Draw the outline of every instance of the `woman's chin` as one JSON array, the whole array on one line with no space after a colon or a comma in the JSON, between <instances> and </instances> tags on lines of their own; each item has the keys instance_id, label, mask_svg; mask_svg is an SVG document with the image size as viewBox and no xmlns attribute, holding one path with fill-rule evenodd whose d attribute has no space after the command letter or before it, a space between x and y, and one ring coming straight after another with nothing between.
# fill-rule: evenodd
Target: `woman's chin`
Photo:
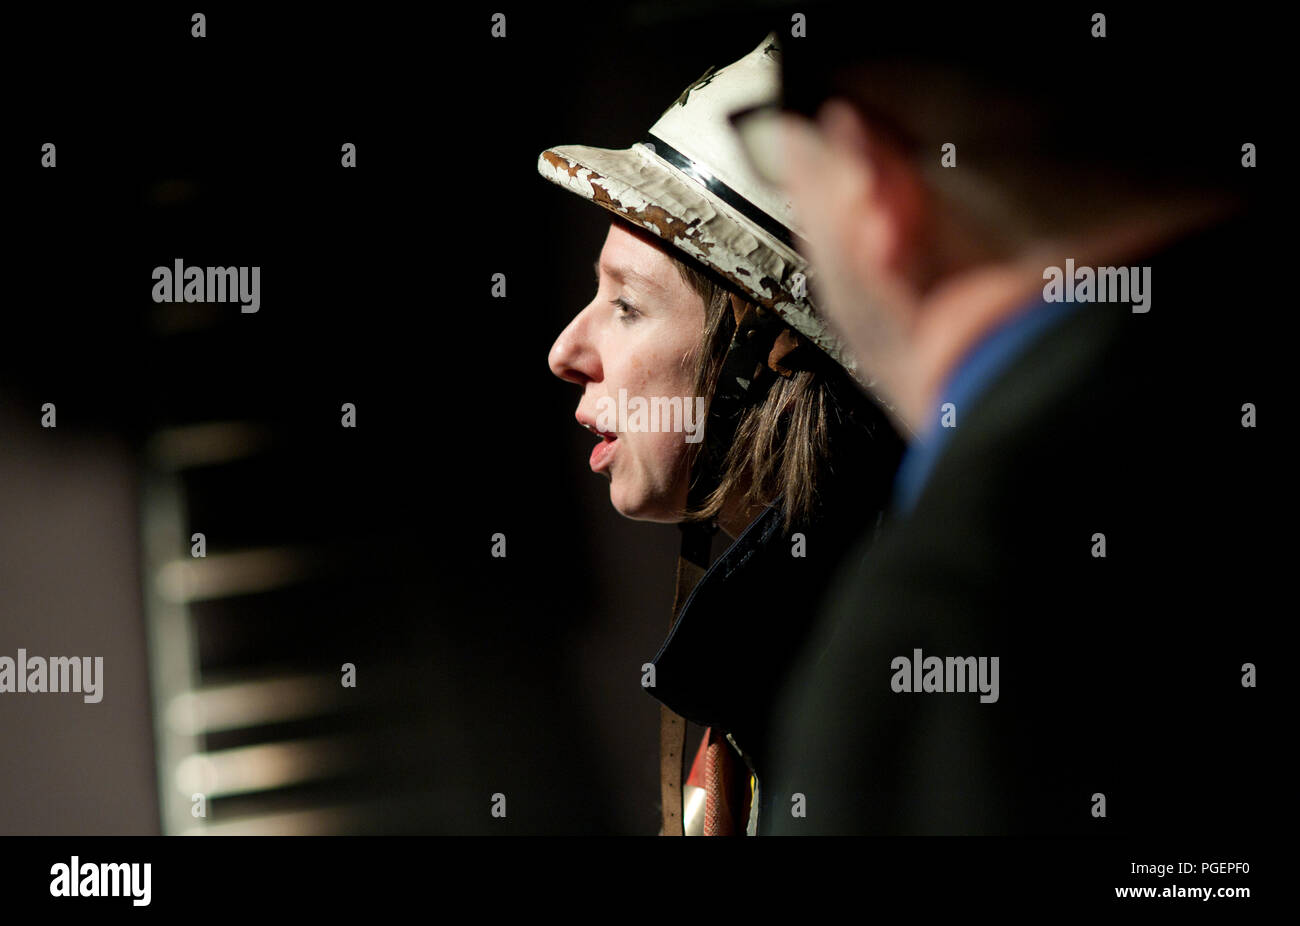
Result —
<instances>
[{"instance_id":1,"label":"woman's chin","mask_svg":"<svg viewBox=\"0 0 1300 926\"><path fill-rule=\"evenodd\" d=\"M685 503L675 504L671 500L624 492L616 482L612 482L610 489L611 504L625 518L638 521L660 523L677 523L684 519Z\"/></svg>"}]
</instances>

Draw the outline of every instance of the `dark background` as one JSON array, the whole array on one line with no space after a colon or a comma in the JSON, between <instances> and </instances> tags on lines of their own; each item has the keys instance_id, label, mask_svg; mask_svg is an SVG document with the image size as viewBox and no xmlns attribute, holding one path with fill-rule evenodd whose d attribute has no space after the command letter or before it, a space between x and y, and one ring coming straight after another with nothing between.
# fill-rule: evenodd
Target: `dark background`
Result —
<instances>
[{"instance_id":1,"label":"dark background","mask_svg":"<svg viewBox=\"0 0 1300 926\"><path fill-rule=\"evenodd\" d=\"M623 520L609 504L607 483L586 468L590 441L573 419L579 391L549 374L545 358L555 335L592 294L591 269L608 225L601 210L543 181L534 167L540 150L563 142L627 147L705 67L739 58L762 40L765 25L683 6L641 5L587 19L507 6L507 38L490 39L490 10L355 14L307 8L282 17L206 7L208 38L191 38L189 12L87 13L55 10L14 23L16 108L5 152L12 254L0 370L0 654L104 655L105 699L94 706L69 693L0 698L0 833L152 833L164 828L154 726L145 599L157 573L142 550L157 447L190 426L220 423L219 450L172 469L183 511L169 556L187 557L191 531L205 532L209 555L290 551L302 568L189 606L196 688L286 677L336 683L342 662L358 665L358 686L317 713L205 734L198 751L305 742L335 744L345 755L280 785L211 799L206 823L235 832L653 833L658 826L657 705L640 687L640 665L652 658L667 629L677 531ZM194 266L261 265L261 311L242 315L237 304L153 304L151 270L179 258ZM339 168L341 143L357 144L358 168ZM40 144L57 144L57 168L39 168ZM358 428L340 428L342 402L357 404ZM42 403L56 403L58 428L40 428ZM493 792L507 795L507 819L489 816ZM507 299L490 298L491 276L506 273ZM507 535L507 557L490 557L494 533Z\"/></svg>"},{"instance_id":2,"label":"dark background","mask_svg":"<svg viewBox=\"0 0 1300 926\"><path fill-rule=\"evenodd\" d=\"M280 783L212 798L210 831L404 833L653 833L658 826L657 705L638 685L667 628L677 531L621 519L586 462L590 440L572 419L579 391L551 376L545 358L555 335L592 294L591 268L608 226L604 212L537 175L537 153L555 144L630 146L693 79L754 49L783 9L765 4L647 3L596 7L442 7L422 13L306 7L277 15L206 7L208 38L191 39L189 11L85 12L58 7L9 19L7 40L6 303L0 347L0 655L104 655L105 700L93 706L72 695L0 697L0 834L144 834L164 831L169 767L161 754L166 704L158 704L156 620L182 620L193 646L163 658L188 660L196 689L286 678L315 680L331 690L317 709L205 733L195 748L274 766L274 754L237 750L324 743ZM166 558L187 558L190 532L206 533L209 557L251 553L270 564L271 581L236 581L170 618L147 616ZM189 265L262 266L261 311L242 315L237 305L154 305L150 271L179 257ZM147 553L158 485L168 485L181 506L162 560ZM216 424L216 447L178 464L165 447L197 446L191 426ZM358 688L333 690L342 662L357 664ZM58 144L57 169L38 166L43 142ZM357 404L358 428L339 427L341 403ZM57 404L58 429L39 427L43 402ZM342 143L357 144L357 169L339 168ZM506 13L507 38L490 38L491 14ZM492 274L507 275L507 299L490 297ZM509 801L505 820L488 814L496 791ZM489 555L495 532L507 536L507 557Z\"/></svg>"}]
</instances>

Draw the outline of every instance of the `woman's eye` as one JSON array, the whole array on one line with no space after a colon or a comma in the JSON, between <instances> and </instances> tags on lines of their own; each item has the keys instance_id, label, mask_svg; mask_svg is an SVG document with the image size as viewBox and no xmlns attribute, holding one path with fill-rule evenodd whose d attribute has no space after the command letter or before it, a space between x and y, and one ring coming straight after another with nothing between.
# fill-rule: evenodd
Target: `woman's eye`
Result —
<instances>
[{"instance_id":1,"label":"woman's eye","mask_svg":"<svg viewBox=\"0 0 1300 926\"><path fill-rule=\"evenodd\" d=\"M639 311L621 298L617 298L612 301L619 311L617 313L619 318L624 321L631 321L640 315Z\"/></svg>"}]
</instances>

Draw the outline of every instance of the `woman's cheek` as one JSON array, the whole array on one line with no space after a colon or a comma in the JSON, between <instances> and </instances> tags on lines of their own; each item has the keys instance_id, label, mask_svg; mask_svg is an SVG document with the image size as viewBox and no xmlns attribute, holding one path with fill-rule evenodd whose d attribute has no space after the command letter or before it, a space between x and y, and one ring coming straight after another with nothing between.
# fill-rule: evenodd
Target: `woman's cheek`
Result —
<instances>
[{"instance_id":1,"label":"woman's cheek","mask_svg":"<svg viewBox=\"0 0 1300 926\"><path fill-rule=\"evenodd\" d=\"M619 454L612 469L611 502L625 516L639 519L663 521L677 519L685 505L687 486L683 470L683 445L679 435L671 433L631 432L620 437Z\"/></svg>"},{"instance_id":2,"label":"woman's cheek","mask_svg":"<svg viewBox=\"0 0 1300 926\"><path fill-rule=\"evenodd\" d=\"M638 439L643 435L624 432L619 435L618 445L609 472L616 505L625 515L634 516L636 509L643 505L644 487L643 465L641 458L643 450Z\"/></svg>"},{"instance_id":3,"label":"woman's cheek","mask_svg":"<svg viewBox=\"0 0 1300 926\"><path fill-rule=\"evenodd\" d=\"M688 487L688 474L685 468L686 445L681 433L669 431L645 436L654 438L654 455L655 479L661 506L666 517L679 515L684 506Z\"/></svg>"}]
</instances>

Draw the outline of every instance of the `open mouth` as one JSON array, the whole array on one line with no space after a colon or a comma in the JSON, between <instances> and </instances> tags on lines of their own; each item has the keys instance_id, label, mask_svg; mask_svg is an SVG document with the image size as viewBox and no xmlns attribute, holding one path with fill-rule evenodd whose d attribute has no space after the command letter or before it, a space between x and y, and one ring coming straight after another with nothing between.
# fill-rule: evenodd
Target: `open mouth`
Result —
<instances>
[{"instance_id":1,"label":"open mouth","mask_svg":"<svg viewBox=\"0 0 1300 926\"><path fill-rule=\"evenodd\" d=\"M590 466L593 472L601 472L607 467L616 447L618 440L617 434L604 431L587 422L580 422L587 430L600 439L593 449L590 458Z\"/></svg>"}]
</instances>

